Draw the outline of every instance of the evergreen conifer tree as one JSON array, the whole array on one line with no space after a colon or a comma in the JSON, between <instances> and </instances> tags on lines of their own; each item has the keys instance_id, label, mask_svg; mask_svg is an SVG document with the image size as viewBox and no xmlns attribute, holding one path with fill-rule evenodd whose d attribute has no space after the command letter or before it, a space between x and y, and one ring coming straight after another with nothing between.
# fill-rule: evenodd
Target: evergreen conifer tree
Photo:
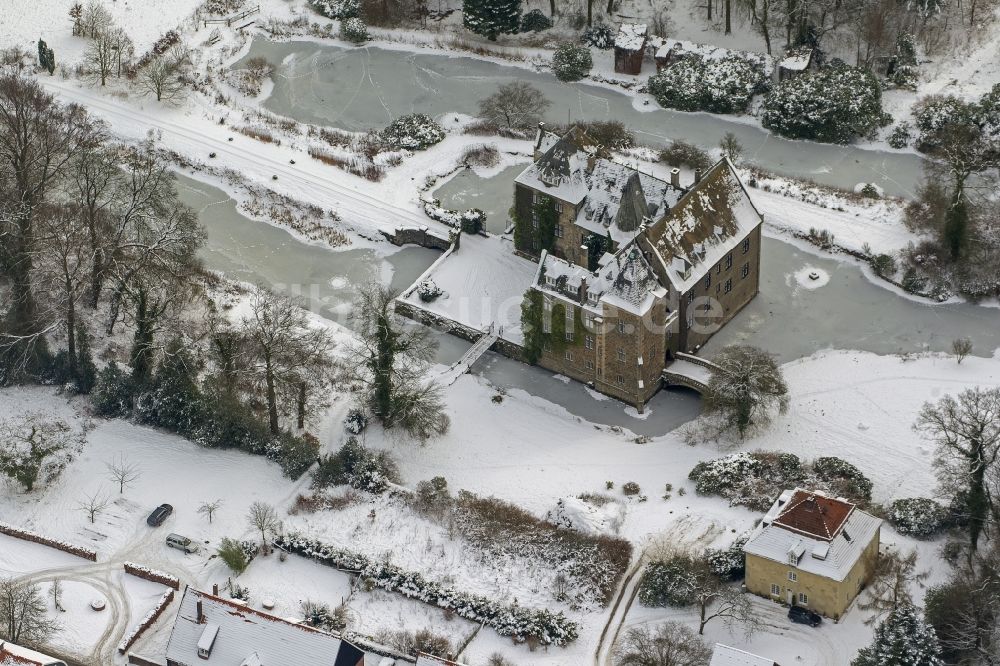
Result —
<instances>
[{"instance_id":1,"label":"evergreen conifer tree","mask_svg":"<svg viewBox=\"0 0 1000 666\"><path fill-rule=\"evenodd\" d=\"M513 34L518 32L521 16L521 0L463 0L463 23L466 28L477 34L485 36L494 42L499 34Z\"/></svg>"},{"instance_id":2,"label":"evergreen conifer tree","mask_svg":"<svg viewBox=\"0 0 1000 666\"><path fill-rule=\"evenodd\" d=\"M943 666L938 639L934 629L920 616L912 605L907 604L899 607L894 611L877 627L872 644L861 650L851 666Z\"/></svg>"}]
</instances>

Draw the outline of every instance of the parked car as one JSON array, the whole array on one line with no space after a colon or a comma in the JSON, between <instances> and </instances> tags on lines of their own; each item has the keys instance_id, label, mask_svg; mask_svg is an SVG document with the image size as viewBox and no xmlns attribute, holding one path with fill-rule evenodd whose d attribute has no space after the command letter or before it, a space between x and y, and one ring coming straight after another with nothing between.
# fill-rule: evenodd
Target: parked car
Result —
<instances>
[{"instance_id":1,"label":"parked car","mask_svg":"<svg viewBox=\"0 0 1000 666\"><path fill-rule=\"evenodd\" d=\"M200 546L188 538L174 533L170 533L165 540L167 546L173 548L184 551L184 552L189 554L198 552Z\"/></svg>"},{"instance_id":2,"label":"parked car","mask_svg":"<svg viewBox=\"0 0 1000 666\"><path fill-rule=\"evenodd\" d=\"M822 617L818 614L806 608L798 606L791 606L788 612L788 616L791 621L795 623L806 624L813 627L819 626L822 621Z\"/></svg>"},{"instance_id":3,"label":"parked car","mask_svg":"<svg viewBox=\"0 0 1000 666\"><path fill-rule=\"evenodd\" d=\"M167 517L172 514L173 510L172 506L169 504L161 504L147 517L147 524L152 527L157 527L163 524Z\"/></svg>"}]
</instances>

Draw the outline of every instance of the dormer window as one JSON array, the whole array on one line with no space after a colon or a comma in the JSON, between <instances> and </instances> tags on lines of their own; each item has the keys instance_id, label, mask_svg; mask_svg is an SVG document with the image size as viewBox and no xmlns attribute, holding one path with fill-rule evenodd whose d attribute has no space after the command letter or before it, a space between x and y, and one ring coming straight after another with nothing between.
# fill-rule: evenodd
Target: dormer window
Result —
<instances>
[{"instance_id":1,"label":"dormer window","mask_svg":"<svg viewBox=\"0 0 1000 666\"><path fill-rule=\"evenodd\" d=\"M556 277L551 275L546 275L545 277L546 283L546 285L551 287L555 287L557 282Z\"/></svg>"},{"instance_id":2,"label":"dormer window","mask_svg":"<svg viewBox=\"0 0 1000 666\"><path fill-rule=\"evenodd\" d=\"M588 290L586 295L587 299L587 303L590 305L596 305L598 301L598 294L592 290Z\"/></svg>"}]
</instances>

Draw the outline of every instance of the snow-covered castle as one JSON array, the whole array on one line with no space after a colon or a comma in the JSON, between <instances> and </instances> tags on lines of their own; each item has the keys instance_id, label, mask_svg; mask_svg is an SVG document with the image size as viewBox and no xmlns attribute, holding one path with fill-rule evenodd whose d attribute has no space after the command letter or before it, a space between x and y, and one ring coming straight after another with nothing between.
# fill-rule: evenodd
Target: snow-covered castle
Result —
<instances>
[{"instance_id":1,"label":"snow-covered castle","mask_svg":"<svg viewBox=\"0 0 1000 666\"><path fill-rule=\"evenodd\" d=\"M588 384L639 409L660 389L663 371L679 352L694 352L758 294L762 218L731 163L725 158L703 173L696 171L692 182L682 186L680 170L672 169L669 183L613 160L578 127L560 137L540 126L536 137L534 162L515 179L515 244L517 251L538 261L538 269L528 294L534 306L525 310L535 333L526 333L525 349L528 360Z\"/></svg>"}]
</instances>

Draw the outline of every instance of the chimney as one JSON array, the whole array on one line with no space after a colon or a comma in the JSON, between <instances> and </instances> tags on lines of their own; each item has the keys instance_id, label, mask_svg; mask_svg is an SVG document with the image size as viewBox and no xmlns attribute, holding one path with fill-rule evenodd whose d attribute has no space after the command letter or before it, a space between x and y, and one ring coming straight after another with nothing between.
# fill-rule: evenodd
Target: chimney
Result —
<instances>
[{"instance_id":1,"label":"chimney","mask_svg":"<svg viewBox=\"0 0 1000 666\"><path fill-rule=\"evenodd\" d=\"M588 287L586 277L581 278L581 282L579 290L579 299L582 305L587 301L587 293Z\"/></svg>"},{"instance_id":2,"label":"chimney","mask_svg":"<svg viewBox=\"0 0 1000 666\"><path fill-rule=\"evenodd\" d=\"M697 184L702 178L702 170L700 169L695 169L694 175L694 179L693 184Z\"/></svg>"},{"instance_id":3,"label":"chimney","mask_svg":"<svg viewBox=\"0 0 1000 666\"><path fill-rule=\"evenodd\" d=\"M677 189L681 189L680 180L680 169L675 167L671 169L670 174L670 178L671 186Z\"/></svg>"},{"instance_id":4,"label":"chimney","mask_svg":"<svg viewBox=\"0 0 1000 666\"><path fill-rule=\"evenodd\" d=\"M213 596L218 596L219 592L219 589L218 584L213 584L212 588L212 592Z\"/></svg>"},{"instance_id":5,"label":"chimney","mask_svg":"<svg viewBox=\"0 0 1000 666\"><path fill-rule=\"evenodd\" d=\"M545 130L545 122L538 122L538 130L535 148L536 151L540 149L541 144L542 140Z\"/></svg>"},{"instance_id":6,"label":"chimney","mask_svg":"<svg viewBox=\"0 0 1000 666\"><path fill-rule=\"evenodd\" d=\"M199 599L196 603L197 619L197 623L200 624L204 622L205 617L203 611L203 602Z\"/></svg>"}]
</instances>

